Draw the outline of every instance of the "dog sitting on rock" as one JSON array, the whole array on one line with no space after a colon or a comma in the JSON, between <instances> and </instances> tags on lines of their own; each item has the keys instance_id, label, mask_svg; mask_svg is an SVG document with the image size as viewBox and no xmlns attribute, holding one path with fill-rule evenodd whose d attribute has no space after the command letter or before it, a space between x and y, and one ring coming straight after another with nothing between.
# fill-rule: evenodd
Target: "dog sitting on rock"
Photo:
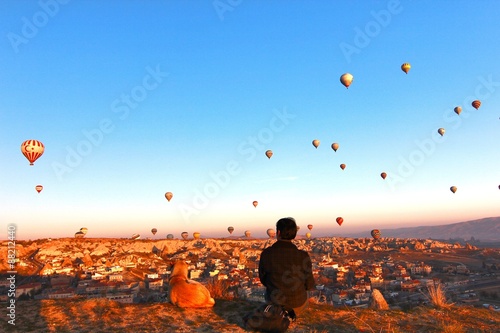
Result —
<instances>
[{"instance_id":1,"label":"dog sitting on rock","mask_svg":"<svg viewBox=\"0 0 500 333\"><path fill-rule=\"evenodd\" d=\"M188 265L183 261L176 261L173 267L171 276L169 282L169 295L171 303L182 308L199 308L214 307L215 301L211 296L209 290L202 284L196 281L188 279Z\"/></svg>"}]
</instances>

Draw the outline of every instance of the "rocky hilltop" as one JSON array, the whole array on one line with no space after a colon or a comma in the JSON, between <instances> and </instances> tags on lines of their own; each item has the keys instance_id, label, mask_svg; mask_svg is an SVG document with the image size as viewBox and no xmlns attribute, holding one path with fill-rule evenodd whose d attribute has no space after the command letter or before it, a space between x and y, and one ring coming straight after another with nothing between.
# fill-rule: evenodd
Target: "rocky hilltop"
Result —
<instances>
[{"instance_id":1,"label":"rocky hilltop","mask_svg":"<svg viewBox=\"0 0 500 333\"><path fill-rule=\"evenodd\" d=\"M275 239L194 239L188 240L176 239L148 240L110 239L63 238L49 240L23 241L16 243L17 258L22 258L36 252L35 258L41 263L53 262L58 259L63 262L73 263L77 260L87 266L99 264L108 266L119 265L124 267L134 264L141 264L158 265L167 261L179 259L217 258L221 259L234 258L241 258L245 260L256 260L263 249L274 243ZM413 250L442 253L461 248L472 250L478 249L468 243L464 246L435 240L423 239L384 238L377 240L370 238L364 238L324 237L326 238L298 239L293 241L299 248L307 251L312 254L325 255L346 255L353 252L407 251ZM0 271L7 271L7 246L3 246L0 250Z\"/></svg>"},{"instance_id":2,"label":"rocky hilltop","mask_svg":"<svg viewBox=\"0 0 500 333\"><path fill-rule=\"evenodd\" d=\"M444 240L457 239L470 240L471 238L483 241L500 241L500 217L491 217L481 219L463 222L434 226L426 226L402 228L390 229L381 229L381 234L385 237L410 238L428 238ZM368 234L370 233L366 231L362 233L348 234L352 237L357 237Z\"/></svg>"}]
</instances>

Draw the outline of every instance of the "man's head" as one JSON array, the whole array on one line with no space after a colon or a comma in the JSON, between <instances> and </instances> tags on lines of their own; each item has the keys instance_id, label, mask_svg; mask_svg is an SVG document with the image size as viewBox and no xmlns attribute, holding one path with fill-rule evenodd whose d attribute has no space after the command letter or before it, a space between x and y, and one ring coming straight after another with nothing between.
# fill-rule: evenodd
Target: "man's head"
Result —
<instances>
[{"instance_id":1,"label":"man's head","mask_svg":"<svg viewBox=\"0 0 500 333\"><path fill-rule=\"evenodd\" d=\"M290 217L279 219L276 224L277 234L279 238L280 239L287 240L291 240L295 238L297 233L297 226L294 218Z\"/></svg>"}]
</instances>

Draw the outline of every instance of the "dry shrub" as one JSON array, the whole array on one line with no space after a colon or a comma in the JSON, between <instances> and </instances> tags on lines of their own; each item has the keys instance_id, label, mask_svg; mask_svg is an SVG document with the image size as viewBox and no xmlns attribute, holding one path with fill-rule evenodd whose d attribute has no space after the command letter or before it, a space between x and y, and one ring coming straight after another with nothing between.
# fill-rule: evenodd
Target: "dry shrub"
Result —
<instances>
[{"instance_id":1,"label":"dry shrub","mask_svg":"<svg viewBox=\"0 0 500 333\"><path fill-rule=\"evenodd\" d=\"M217 299L225 299L229 300L234 298L230 296L229 292L229 282L226 280L220 280L216 278L211 278L207 283L206 287L209 291L212 298Z\"/></svg>"},{"instance_id":2,"label":"dry shrub","mask_svg":"<svg viewBox=\"0 0 500 333\"><path fill-rule=\"evenodd\" d=\"M444 308L442 309L450 308L453 304L447 302L446 296L441 284L435 281L432 285L428 286L429 299L433 306L437 308Z\"/></svg>"},{"instance_id":3,"label":"dry shrub","mask_svg":"<svg viewBox=\"0 0 500 333\"><path fill-rule=\"evenodd\" d=\"M445 333L461 333L465 332L463 327L463 323L458 322L454 322L444 321L441 323L440 332Z\"/></svg>"}]
</instances>

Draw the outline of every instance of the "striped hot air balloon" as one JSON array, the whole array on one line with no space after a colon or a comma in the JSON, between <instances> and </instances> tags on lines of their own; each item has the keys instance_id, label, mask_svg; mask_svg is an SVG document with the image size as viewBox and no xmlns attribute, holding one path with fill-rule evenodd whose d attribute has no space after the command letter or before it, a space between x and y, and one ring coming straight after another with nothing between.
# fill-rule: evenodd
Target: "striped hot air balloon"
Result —
<instances>
[{"instance_id":1,"label":"striped hot air balloon","mask_svg":"<svg viewBox=\"0 0 500 333\"><path fill-rule=\"evenodd\" d=\"M481 104L481 101L477 100L475 100L471 103L473 107L477 110L478 110Z\"/></svg>"},{"instance_id":2,"label":"striped hot air balloon","mask_svg":"<svg viewBox=\"0 0 500 333\"><path fill-rule=\"evenodd\" d=\"M43 186L41 185L36 185L35 188L38 193L39 193L43 190Z\"/></svg>"},{"instance_id":3,"label":"striped hot air balloon","mask_svg":"<svg viewBox=\"0 0 500 333\"><path fill-rule=\"evenodd\" d=\"M21 145L21 151L26 158L27 158L30 163L30 165L34 165L34 163L44 152L44 146L42 142L35 140L25 140Z\"/></svg>"}]
</instances>

